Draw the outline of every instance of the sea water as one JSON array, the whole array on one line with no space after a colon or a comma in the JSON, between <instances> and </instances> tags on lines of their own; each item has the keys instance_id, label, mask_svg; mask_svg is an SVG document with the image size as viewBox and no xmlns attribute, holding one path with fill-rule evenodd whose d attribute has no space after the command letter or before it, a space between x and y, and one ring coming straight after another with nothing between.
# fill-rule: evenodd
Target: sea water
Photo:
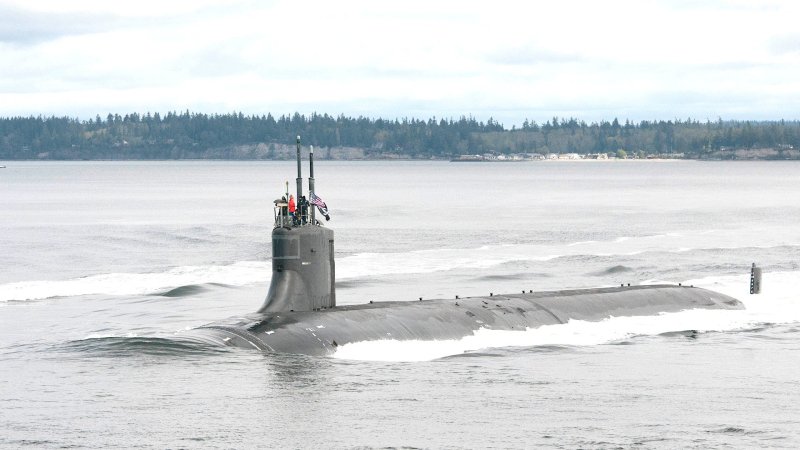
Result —
<instances>
[{"instance_id":1,"label":"sea water","mask_svg":"<svg viewBox=\"0 0 800 450\"><path fill-rule=\"evenodd\" d=\"M272 201L295 187L293 162L7 162L0 173L0 424L0 445L7 447L284 448L558 448L799 447L800 435L800 165L792 162L629 161L489 163L319 161L315 168L317 192L329 204L337 251L337 299L340 304L478 295L627 284L682 283L705 287L739 298L748 308L742 311L690 311L647 317L612 317L597 323L577 321L522 331L481 330L459 341L363 342L342 346L333 357L321 358L189 345L175 337L204 323L257 310L265 296L271 274ZM764 269L762 295L749 295L749 268L753 261Z\"/></svg>"}]
</instances>

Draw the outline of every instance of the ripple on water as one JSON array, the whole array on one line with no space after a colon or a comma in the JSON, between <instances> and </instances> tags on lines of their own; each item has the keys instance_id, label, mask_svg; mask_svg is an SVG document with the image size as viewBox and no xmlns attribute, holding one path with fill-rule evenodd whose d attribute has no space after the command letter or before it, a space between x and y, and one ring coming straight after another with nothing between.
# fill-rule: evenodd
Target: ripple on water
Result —
<instances>
[{"instance_id":1,"label":"ripple on water","mask_svg":"<svg viewBox=\"0 0 800 450\"><path fill-rule=\"evenodd\" d=\"M217 354L231 351L231 348L191 339L185 338L147 337L131 336L106 336L104 337L90 337L83 339L69 341L54 345L50 350L81 354L89 356L110 357L131 357L143 355L158 356L193 356L205 354Z\"/></svg>"}]
</instances>

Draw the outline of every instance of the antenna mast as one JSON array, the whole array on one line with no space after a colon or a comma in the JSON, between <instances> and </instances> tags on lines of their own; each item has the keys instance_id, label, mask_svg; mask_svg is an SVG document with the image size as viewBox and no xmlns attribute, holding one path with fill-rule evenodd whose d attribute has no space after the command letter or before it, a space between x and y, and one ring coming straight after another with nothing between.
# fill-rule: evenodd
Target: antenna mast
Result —
<instances>
[{"instance_id":1,"label":"antenna mast","mask_svg":"<svg viewBox=\"0 0 800 450\"><path fill-rule=\"evenodd\" d=\"M309 157L310 163L309 191L309 201L312 201L314 194L314 169L313 165L314 159L314 150L313 145L310 148L310 153ZM314 224L315 222L315 207L312 203L310 206L310 215L311 223Z\"/></svg>"},{"instance_id":2,"label":"antenna mast","mask_svg":"<svg viewBox=\"0 0 800 450\"><path fill-rule=\"evenodd\" d=\"M296 180L297 190L297 198L296 200L299 208L302 195L302 187L301 164L301 139L299 134L296 139L297 157L297 176Z\"/></svg>"}]
</instances>

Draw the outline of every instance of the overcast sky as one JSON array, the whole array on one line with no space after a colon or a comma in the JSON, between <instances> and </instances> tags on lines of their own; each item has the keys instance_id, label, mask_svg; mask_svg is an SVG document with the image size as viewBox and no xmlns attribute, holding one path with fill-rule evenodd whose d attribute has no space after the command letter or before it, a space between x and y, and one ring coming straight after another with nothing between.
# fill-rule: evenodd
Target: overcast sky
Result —
<instances>
[{"instance_id":1,"label":"overcast sky","mask_svg":"<svg viewBox=\"0 0 800 450\"><path fill-rule=\"evenodd\" d=\"M326 113L391 118L471 115L483 121L492 116L510 128L528 119L542 122L554 116L573 117L587 121L691 118L702 119L800 119L800 1L698 1L464 1L228 1L0 0L0 116L40 114L88 118L109 113L191 111L214 113L240 111L250 114Z\"/></svg>"}]
</instances>

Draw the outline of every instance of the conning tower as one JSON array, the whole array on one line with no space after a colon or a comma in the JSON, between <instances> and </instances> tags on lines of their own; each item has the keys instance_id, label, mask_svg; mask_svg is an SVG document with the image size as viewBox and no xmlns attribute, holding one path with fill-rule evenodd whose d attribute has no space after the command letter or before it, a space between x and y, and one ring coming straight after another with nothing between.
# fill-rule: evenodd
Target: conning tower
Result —
<instances>
[{"instance_id":1,"label":"conning tower","mask_svg":"<svg viewBox=\"0 0 800 450\"><path fill-rule=\"evenodd\" d=\"M288 210L288 204L280 200L275 201L275 222L272 234L272 278L269 290L264 303L258 312L313 311L330 308L336 306L335 291L334 235L333 230L323 226L315 219L314 206L302 195L301 154L300 136L297 137L297 208L293 215ZM314 199L313 147L310 148L310 156L309 198Z\"/></svg>"}]
</instances>

